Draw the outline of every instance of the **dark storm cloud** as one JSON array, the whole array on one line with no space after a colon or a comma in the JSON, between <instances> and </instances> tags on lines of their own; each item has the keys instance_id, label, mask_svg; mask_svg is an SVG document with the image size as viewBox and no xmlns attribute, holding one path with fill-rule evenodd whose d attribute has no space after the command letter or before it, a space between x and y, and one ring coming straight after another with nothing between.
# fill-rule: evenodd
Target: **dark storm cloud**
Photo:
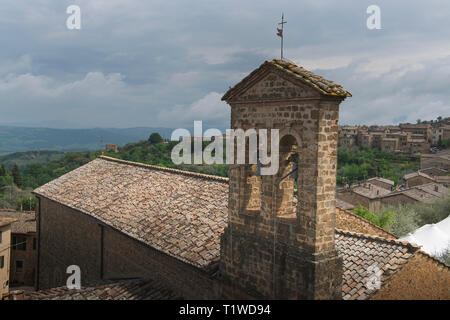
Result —
<instances>
[{"instance_id":1,"label":"dark storm cloud","mask_svg":"<svg viewBox=\"0 0 450 320\"><path fill-rule=\"evenodd\" d=\"M0 14L0 38L2 42L0 53L0 123L17 122L70 122L77 126L112 126L119 127L142 126L191 126L193 120L203 120L220 128L228 125L229 109L219 98L224 92L265 60L279 56L279 42L274 32L282 9L287 19L285 57L341 84L354 95L342 104L341 123L391 123L449 115L450 55L450 3L446 1L303 1L164 1L112 0L78 1L36 0L3 2ZM71 4L80 5L82 17L82 30L68 30L65 25L67 7ZM367 30L366 25L366 8L373 3L381 7L382 30Z\"/></svg>"}]
</instances>

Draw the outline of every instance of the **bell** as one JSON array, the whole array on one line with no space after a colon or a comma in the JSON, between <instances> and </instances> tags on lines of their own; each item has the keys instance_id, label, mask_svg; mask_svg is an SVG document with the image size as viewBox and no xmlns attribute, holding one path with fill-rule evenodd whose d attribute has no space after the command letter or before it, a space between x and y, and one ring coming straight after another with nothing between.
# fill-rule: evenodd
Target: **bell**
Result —
<instances>
[{"instance_id":1,"label":"bell","mask_svg":"<svg viewBox=\"0 0 450 320\"><path fill-rule=\"evenodd\" d=\"M298 165L295 161L293 164L293 169L290 174L290 178L296 180L297 180L298 176Z\"/></svg>"}]
</instances>

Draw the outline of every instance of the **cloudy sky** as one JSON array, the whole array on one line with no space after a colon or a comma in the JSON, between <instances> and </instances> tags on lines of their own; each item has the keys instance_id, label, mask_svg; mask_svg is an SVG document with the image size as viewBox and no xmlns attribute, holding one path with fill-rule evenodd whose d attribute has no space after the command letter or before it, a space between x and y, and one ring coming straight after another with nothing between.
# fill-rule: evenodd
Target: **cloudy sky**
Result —
<instances>
[{"instance_id":1,"label":"cloudy sky","mask_svg":"<svg viewBox=\"0 0 450 320\"><path fill-rule=\"evenodd\" d=\"M440 115L450 117L450 0L405 1L401 0L342 0L338 1L324 0L271 1L261 0L139 0L7 0L0 3L0 123L29 124L58 127L124 127L147 126L169 127L192 126L193 120L203 120L208 126L227 127L229 120L229 108L219 100L225 91L266 60L279 57L279 39L275 34L282 10L288 22L285 28L285 57L345 87L354 95L341 105L340 124L384 124L435 118ZM366 27L367 7L373 3L381 8L381 30L370 30ZM66 28L67 7L73 4L81 7L81 30L70 30Z\"/></svg>"}]
</instances>

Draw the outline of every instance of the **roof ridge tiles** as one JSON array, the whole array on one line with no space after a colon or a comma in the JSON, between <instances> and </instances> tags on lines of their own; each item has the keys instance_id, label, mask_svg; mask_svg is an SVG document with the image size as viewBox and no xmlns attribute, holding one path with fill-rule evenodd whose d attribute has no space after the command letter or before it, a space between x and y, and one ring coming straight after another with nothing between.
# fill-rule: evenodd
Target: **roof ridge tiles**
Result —
<instances>
[{"instance_id":1,"label":"roof ridge tiles","mask_svg":"<svg viewBox=\"0 0 450 320\"><path fill-rule=\"evenodd\" d=\"M394 233L392 233L385 229L380 227L373 223L368 220L364 219L364 218L353 213L348 210L343 209L337 206L336 207L337 209L353 216L360 220L361 220L375 228L386 233L390 235L396 239L398 239L398 235L397 237ZM344 231L346 230L336 228L336 230Z\"/></svg>"},{"instance_id":2,"label":"roof ridge tiles","mask_svg":"<svg viewBox=\"0 0 450 320\"><path fill-rule=\"evenodd\" d=\"M211 180L215 180L220 182L224 182L229 183L229 178L222 177L211 175L194 172L187 171L178 169L169 168L137 162L119 159L102 155L98 158L108 161L120 163L128 165L140 167L144 168L157 170L164 171L172 173L179 174L196 177Z\"/></svg>"},{"instance_id":3,"label":"roof ridge tiles","mask_svg":"<svg viewBox=\"0 0 450 320\"><path fill-rule=\"evenodd\" d=\"M314 88L322 94L326 96L331 96L343 98L352 96L350 92L346 91L342 86L333 81L324 78L306 69L302 66L300 66L291 61L276 59L271 60L267 60L256 69L251 72L233 87L228 90L222 98L223 101L226 101L234 96L242 90L246 89L250 83L257 78L258 74L269 66L278 70L285 72L296 79L300 79L306 84Z\"/></svg>"},{"instance_id":4,"label":"roof ridge tiles","mask_svg":"<svg viewBox=\"0 0 450 320\"><path fill-rule=\"evenodd\" d=\"M402 246L407 248L415 253L419 251L421 247L412 243L405 241L401 241L397 239L390 239L379 236L374 235L355 232L335 228L336 233L339 234L347 235L356 237L362 239L368 239L375 240L381 242Z\"/></svg>"}]
</instances>

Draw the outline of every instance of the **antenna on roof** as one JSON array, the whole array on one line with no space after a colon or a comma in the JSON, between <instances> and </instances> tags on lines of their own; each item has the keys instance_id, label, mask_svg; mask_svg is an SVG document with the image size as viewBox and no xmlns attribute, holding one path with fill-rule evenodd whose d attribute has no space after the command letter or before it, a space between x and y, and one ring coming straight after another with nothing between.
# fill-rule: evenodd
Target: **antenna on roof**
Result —
<instances>
[{"instance_id":1,"label":"antenna on roof","mask_svg":"<svg viewBox=\"0 0 450 320\"><path fill-rule=\"evenodd\" d=\"M282 19L280 23L277 24L280 25L281 25L281 29L279 28L277 28L277 37L278 35L281 39L281 60L283 60L283 42L284 36L283 32L284 28L284 24L288 23L286 22L288 21L284 21L284 13L282 13Z\"/></svg>"}]
</instances>

